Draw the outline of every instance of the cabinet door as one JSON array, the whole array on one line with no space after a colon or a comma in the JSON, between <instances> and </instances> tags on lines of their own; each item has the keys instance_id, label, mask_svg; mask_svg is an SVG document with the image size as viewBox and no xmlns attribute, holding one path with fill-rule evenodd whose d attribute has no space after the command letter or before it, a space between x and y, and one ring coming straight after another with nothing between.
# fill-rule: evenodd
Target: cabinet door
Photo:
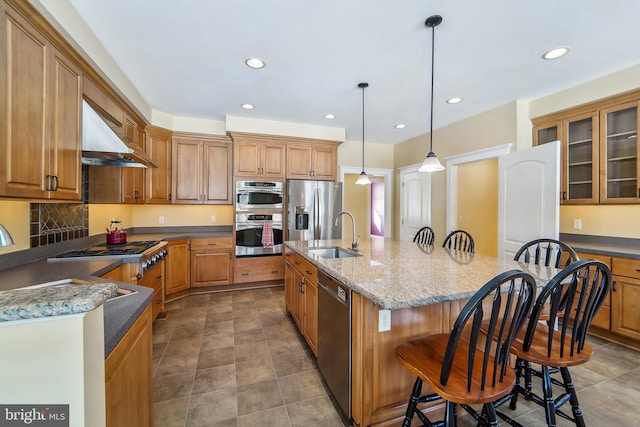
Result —
<instances>
[{"instance_id":1,"label":"cabinet door","mask_svg":"<svg viewBox=\"0 0 640 427\"><path fill-rule=\"evenodd\" d=\"M592 326L595 326L605 330L611 330L611 297L613 292L610 292L602 306L596 315L592 322ZM610 269L612 264L611 257L597 254L586 253L580 252L576 252L580 260L581 259L593 259L601 261L607 265Z\"/></svg>"},{"instance_id":2,"label":"cabinet door","mask_svg":"<svg viewBox=\"0 0 640 427\"><path fill-rule=\"evenodd\" d=\"M140 204L144 203L144 168L126 167L123 170L123 197L124 203L136 204Z\"/></svg>"},{"instance_id":3,"label":"cabinet door","mask_svg":"<svg viewBox=\"0 0 640 427\"><path fill-rule=\"evenodd\" d=\"M598 117L596 111L566 120L563 123L565 132L562 157L562 186L563 196L562 200L564 204L585 204L598 202L598 168Z\"/></svg>"},{"instance_id":4,"label":"cabinet door","mask_svg":"<svg viewBox=\"0 0 640 427\"><path fill-rule=\"evenodd\" d=\"M630 102L612 108L601 110L600 115L600 203L639 203L640 190L638 186L638 174L639 164L637 131L639 119L638 102Z\"/></svg>"},{"instance_id":5,"label":"cabinet door","mask_svg":"<svg viewBox=\"0 0 640 427\"><path fill-rule=\"evenodd\" d=\"M277 143L263 142L261 149L261 176L273 178L281 178L285 176L285 146L281 143Z\"/></svg>"},{"instance_id":6,"label":"cabinet door","mask_svg":"<svg viewBox=\"0 0 640 427\"><path fill-rule=\"evenodd\" d=\"M82 191L81 186L81 162L82 140L81 130L82 110L82 76L80 70L70 61L59 52L52 48L51 65L51 86L47 92L49 101L48 107L49 111L48 128L47 136L50 156L49 161L48 174L55 177L54 190L49 193L49 197L53 199L72 200L80 200Z\"/></svg>"},{"instance_id":7,"label":"cabinet door","mask_svg":"<svg viewBox=\"0 0 640 427\"><path fill-rule=\"evenodd\" d=\"M301 274L293 267L287 263L285 270L285 298L287 307L289 312L300 330L303 331L303 302L302 285L304 280Z\"/></svg>"},{"instance_id":8,"label":"cabinet door","mask_svg":"<svg viewBox=\"0 0 640 427\"><path fill-rule=\"evenodd\" d=\"M232 280L232 260L230 250L220 251L196 250L192 250L191 255L191 287L197 287L230 284Z\"/></svg>"},{"instance_id":9,"label":"cabinet door","mask_svg":"<svg viewBox=\"0 0 640 427\"><path fill-rule=\"evenodd\" d=\"M180 139L174 138L172 150L172 202L178 204L200 204L202 196L201 186L202 166L200 151L200 142L187 139Z\"/></svg>"},{"instance_id":10,"label":"cabinet door","mask_svg":"<svg viewBox=\"0 0 640 427\"><path fill-rule=\"evenodd\" d=\"M108 427L131 426L140 426L149 427L153 426L153 371L152 348L152 329L151 308L147 307L108 356L105 361L106 424Z\"/></svg>"},{"instance_id":11,"label":"cabinet door","mask_svg":"<svg viewBox=\"0 0 640 427\"><path fill-rule=\"evenodd\" d=\"M234 144L234 175L243 176L256 177L260 175L261 159L261 146L260 142L254 141L236 141Z\"/></svg>"},{"instance_id":12,"label":"cabinet door","mask_svg":"<svg viewBox=\"0 0 640 427\"><path fill-rule=\"evenodd\" d=\"M317 354L317 286L313 283L307 280L304 280L303 291L304 289L304 325L303 334L307 340L308 343L314 354Z\"/></svg>"},{"instance_id":13,"label":"cabinet door","mask_svg":"<svg viewBox=\"0 0 640 427\"><path fill-rule=\"evenodd\" d=\"M3 110L0 116L0 170L2 174L0 181L0 193L5 196L13 196L29 198L47 198L46 184L47 166L47 150L45 142L45 92L47 88L47 66L49 51L46 40L18 14L6 5L6 15L3 15L5 30L2 43L6 46L6 60L1 63L4 67L2 71L0 101L3 105Z\"/></svg>"},{"instance_id":14,"label":"cabinet door","mask_svg":"<svg viewBox=\"0 0 640 427\"><path fill-rule=\"evenodd\" d=\"M180 239L182 240L170 241L167 246L167 250L168 254L166 260L166 287L165 291L167 295L191 288L190 287L190 266L189 239Z\"/></svg>"},{"instance_id":15,"label":"cabinet door","mask_svg":"<svg viewBox=\"0 0 640 427\"><path fill-rule=\"evenodd\" d=\"M612 293L611 331L626 336L636 339L640 339L640 280L616 275L612 277L614 281Z\"/></svg>"},{"instance_id":16,"label":"cabinet door","mask_svg":"<svg viewBox=\"0 0 640 427\"><path fill-rule=\"evenodd\" d=\"M547 123L536 124L533 129L533 145L535 146L540 145L558 140L561 140L561 126L559 121L555 121Z\"/></svg>"},{"instance_id":17,"label":"cabinet door","mask_svg":"<svg viewBox=\"0 0 640 427\"><path fill-rule=\"evenodd\" d=\"M232 180L231 176L232 154L232 149L230 144L204 141L203 146L204 176L203 175L204 203L211 204L232 204Z\"/></svg>"},{"instance_id":18,"label":"cabinet door","mask_svg":"<svg viewBox=\"0 0 640 427\"><path fill-rule=\"evenodd\" d=\"M315 146L313 152L314 154L312 158L313 162L312 166L313 174L313 178L321 180L335 180L336 176L337 162L337 148L333 147Z\"/></svg>"},{"instance_id":19,"label":"cabinet door","mask_svg":"<svg viewBox=\"0 0 640 427\"><path fill-rule=\"evenodd\" d=\"M171 133L154 127L147 127L146 132L146 151L149 156L158 166L158 168L149 168L145 169L147 186L145 194L145 203L160 204L166 204L171 202Z\"/></svg>"},{"instance_id":20,"label":"cabinet door","mask_svg":"<svg viewBox=\"0 0 640 427\"><path fill-rule=\"evenodd\" d=\"M312 176L312 154L313 148L309 145L300 145L288 144L286 151L286 161L287 165L286 174L286 178L299 179L305 179Z\"/></svg>"}]
</instances>

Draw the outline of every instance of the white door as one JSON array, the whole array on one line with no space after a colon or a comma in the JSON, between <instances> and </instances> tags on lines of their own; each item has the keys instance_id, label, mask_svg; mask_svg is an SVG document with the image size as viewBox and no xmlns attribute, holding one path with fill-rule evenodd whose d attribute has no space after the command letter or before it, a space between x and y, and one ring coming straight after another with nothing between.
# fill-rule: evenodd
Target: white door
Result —
<instances>
[{"instance_id":1,"label":"white door","mask_svg":"<svg viewBox=\"0 0 640 427\"><path fill-rule=\"evenodd\" d=\"M529 149L515 152L499 157L498 198L498 255L507 259L513 259L515 253L525 242L542 237L558 239L559 235L560 156L560 142L556 141Z\"/></svg>"},{"instance_id":2,"label":"white door","mask_svg":"<svg viewBox=\"0 0 640 427\"><path fill-rule=\"evenodd\" d=\"M400 240L407 241L412 241L417 231L424 226L431 226L431 182L429 173L418 172L419 165L400 170L401 194L401 217Z\"/></svg>"}]
</instances>

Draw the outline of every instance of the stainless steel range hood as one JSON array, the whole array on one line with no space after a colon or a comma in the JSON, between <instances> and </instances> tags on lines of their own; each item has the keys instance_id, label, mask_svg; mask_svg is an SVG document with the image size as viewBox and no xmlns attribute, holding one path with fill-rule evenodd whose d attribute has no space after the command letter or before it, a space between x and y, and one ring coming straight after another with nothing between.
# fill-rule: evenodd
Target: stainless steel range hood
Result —
<instances>
[{"instance_id":1,"label":"stainless steel range hood","mask_svg":"<svg viewBox=\"0 0 640 427\"><path fill-rule=\"evenodd\" d=\"M88 165L130 167L136 167L145 168L158 166L135 144L128 144L123 141L87 102L83 99L83 124L82 147L82 163Z\"/></svg>"}]
</instances>

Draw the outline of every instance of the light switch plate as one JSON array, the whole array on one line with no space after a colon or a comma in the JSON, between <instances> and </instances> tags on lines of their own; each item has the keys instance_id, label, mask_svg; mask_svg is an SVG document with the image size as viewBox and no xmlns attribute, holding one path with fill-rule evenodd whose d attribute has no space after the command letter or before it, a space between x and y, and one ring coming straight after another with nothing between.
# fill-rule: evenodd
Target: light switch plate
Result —
<instances>
[{"instance_id":1,"label":"light switch plate","mask_svg":"<svg viewBox=\"0 0 640 427\"><path fill-rule=\"evenodd\" d=\"M573 228L578 230L581 229L582 229L582 220L580 219L574 219L573 222Z\"/></svg>"},{"instance_id":2,"label":"light switch plate","mask_svg":"<svg viewBox=\"0 0 640 427\"><path fill-rule=\"evenodd\" d=\"M389 310L379 310L379 322L378 331L381 332L390 331L391 329L391 311Z\"/></svg>"}]
</instances>

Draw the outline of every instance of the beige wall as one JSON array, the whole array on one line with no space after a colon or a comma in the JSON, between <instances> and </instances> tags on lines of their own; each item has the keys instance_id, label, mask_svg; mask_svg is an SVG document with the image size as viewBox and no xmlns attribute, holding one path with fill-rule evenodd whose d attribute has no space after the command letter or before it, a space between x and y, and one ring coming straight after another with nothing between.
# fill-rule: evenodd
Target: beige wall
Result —
<instances>
[{"instance_id":1,"label":"beige wall","mask_svg":"<svg viewBox=\"0 0 640 427\"><path fill-rule=\"evenodd\" d=\"M372 168L385 169L394 169L394 145L388 144L375 143L365 142L365 170ZM338 146L338 165L344 167L354 167L360 169L362 168L362 141L346 141Z\"/></svg>"},{"instance_id":2,"label":"beige wall","mask_svg":"<svg viewBox=\"0 0 640 427\"><path fill-rule=\"evenodd\" d=\"M433 150L443 163L446 157L504 144L511 143L515 144L518 138L518 103L514 102L493 109L434 131ZM443 236L447 235L446 224L446 172L432 173L431 193L432 207L432 227L437 235ZM394 146L395 168L421 163L428 150L428 134L426 134ZM399 203L399 181L395 187L394 201L394 218L400 218ZM394 225L394 236L399 236L399 220L395 220Z\"/></svg>"},{"instance_id":3,"label":"beige wall","mask_svg":"<svg viewBox=\"0 0 640 427\"><path fill-rule=\"evenodd\" d=\"M633 238L640 239L640 205L592 205L590 206L561 206L560 211L560 233L567 233L589 235ZM582 229L578 230L573 228L573 223L575 219L582 219Z\"/></svg>"},{"instance_id":4,"label":"beige wall","mask_svg":"<svg viewBox=\"0 0 640 427\"><path fill-rule=\"evenodd\" d=\"M0 222L8 231L11 235L15 244L12 246L0 248L0 254L29 249L30 245L29 236L29 220L30 222L29 202L19 201L0 201Z\"/></svg>"},{"instance_id":5,"label":"beige wall","mask_svg":"<svg viewBox=\"0 0 640 427\"><path fill-rule=\"evenodd\" d=\"M476 253L491 256L498 256L498 243L497 239L498 227L498 163L497 158L465 164L458 166L458 190L457 209L458 217L457 228L468 231L474 238Z\"/></svg>"},{"instance_id":6,"label":"beige wall","mask_svg":"<svg viewBox=\"0 0 640 427\"><path fill-rule=\"evenodd\" d=\"M358 174L345 174L343 186L343 200L344 198L343 210L349 211L354 217L356 221L356 236L360 235L362 240L369 238L369 212L368 208L369 204L371 185L356 185L355 182L358 178ZM343 239L352 239L352 227L350 219L343 217L342 218L342 233Z\"/></svg>"}]
</instances>

